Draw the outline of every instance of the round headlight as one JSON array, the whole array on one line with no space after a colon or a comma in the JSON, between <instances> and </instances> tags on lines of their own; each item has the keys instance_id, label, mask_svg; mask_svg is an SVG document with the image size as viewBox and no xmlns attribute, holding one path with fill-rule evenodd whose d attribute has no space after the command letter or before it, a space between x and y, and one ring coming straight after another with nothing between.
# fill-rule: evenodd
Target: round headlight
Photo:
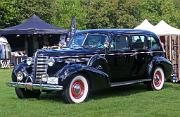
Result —
<instances>
[{"instance_id":1,"label":"round headlight","mask_svg":"<svg viewBox=\"0 0 180 117\"><path fill-rule=\"evenodd\" d=\"M28 57L26 61L27 64L30 65L32 64L32 58L30 57Z\"/></svg>"},{"instance_id":2,"label":"round headlight","mask_svg":"<svg viewBox=\"0 0 180 117\"><path fill-rule=\"evenodd\" d=\"M23 74L20 70L16 75L17 79L17 81L22 81L23 79Z\"/></svg>"},{"instance_id":3,"label":"round headlight","mask_svg":"<svg viewBox=\"0 0 180 117\"><path fill-rule=\"evenodd\" d=\"M42 76L42 80L43 82L47 82L48 78L48 75L47 74L43 74Z\"/></svg>"},{"instance_id":4,"label":"round headlight","mask_svg":"<svg viewBox=\"0 0 180 117\"><path fill-rule=\"evenodd\" d=\"M49 60L48 61L48 65L50 66L54 66L52 65L56 62L55 61L51 56Z\"/></svg>"}]
</instances>

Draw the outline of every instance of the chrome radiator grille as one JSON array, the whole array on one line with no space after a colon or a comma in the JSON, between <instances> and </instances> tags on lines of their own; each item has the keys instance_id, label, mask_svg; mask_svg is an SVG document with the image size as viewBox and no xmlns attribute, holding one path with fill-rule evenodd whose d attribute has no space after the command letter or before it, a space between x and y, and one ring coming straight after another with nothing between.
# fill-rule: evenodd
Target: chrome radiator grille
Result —
<instances>
[{"instance_id":1,"label":"chrome radiator grille","mask_svg":"<svg viewBox=\"0 0 180 117\"><path fill-rule=\"evenodd\" d=\"M47 73L47 69L48 65L47 64L48 57L47 56L39 55L38 54L36 64L35 68L36 66L35 71L36 78L35 82L37 83L41 82L42 75Z\"/></svg>"}]
</instances>

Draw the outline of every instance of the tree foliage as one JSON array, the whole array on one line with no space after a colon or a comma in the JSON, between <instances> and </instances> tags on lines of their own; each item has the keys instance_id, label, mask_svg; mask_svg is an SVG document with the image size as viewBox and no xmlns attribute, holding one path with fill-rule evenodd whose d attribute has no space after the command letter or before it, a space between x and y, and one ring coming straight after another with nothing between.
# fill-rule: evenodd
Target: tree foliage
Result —
<instances>
[{"instance_id":1,"label":"tree foliage","mask_svg":"<svg viewBox=\"0 0 180 117\"><path fill-rule=\"evenodd\" d=\"M143 0L140 8L141 12L141 18L142 20L146 18L150 20L153 24L157 24L160 20L165 20L166 22L171 24L172 25L177 26L178 20L180 17L178 15L178 11L179 10L175 9L175 3L174 5L173 0Z\"/></svg>"},{"instance_id":2,"label":"tree foliage","mask_svg":"<svg viewBox=\"0 0 180 117\"><path fill-rule=\"evenodd\" d=\"M138 23L140 17L139 0L119 0L118 5L118 10L117 8L118 16L117 23L118 23L117 27L122 28L132 28L138 25L139 21Z\"/></svg>"},{"instance_id":3,"label":"tree foliage","mask_svg":"<svg viewBox=\"0 0 180 117\"><path fill-rule=\"evenodd\" d=\"M17 20L17 15L18 13L16 8L15 7L15 0L1 0L0 5L0 28L2 28L15 25L18 23L20 22Z\"/></svg>"},{"instance_id":4,"label":"tree foliage","mask_svg":"<svg viewBox=\"0 0 180 117\"><path fill-rule=\"evenodd\" d=\"M20 15L19 16L20 20L24 20L24 19L28 18L34 14L38 15L39 16L43 19L47 21L48 22L52 21L51 20L51 17L54 16L55 12L54 11L56 0L16 0L15 4L16 8L18 11Z\"/></svg>"},{"instance_id":5,"label":"tree foliage","mask_svg":"<svg viewBox=\"0 0 180 117\"><path fill-rule=\"evenodd\" d=\"M171 25L176 26L174 27L180 28L180 9L179 4L180 4L179 0L1 0L0 5L0 28L3 28L21 23L23 21L34 14L38 15L44 20L57 26L66 28L70 28L71 20L72 16L76 16L77 22L77 29L100 28L133 28L143 21L144 19L148 19L153 25L157 24L160 20L164 20Z\"/></svg>"},{"instance_id":6,"label":"tree foliage","mask_svg":"<svg viewBox=\"0 0 180 117\"><path fill-rule=\"evenodd\" d=\"M88 28L130 28L134 27L137 23L137 20L140 15L139 13L138 6L138 0L134 0L132 3L132 0L92 0L90 1L85 1L84 0L83 5L86 9L87 13L86 17L87 21L86 26Z\"/></svg>"},{"instance_id":7,"label":"tree foliage","mask_svg":"<svg viewBox=\"0 0 180 117\"><path fill-rule=\"evenodd\" d=\"M53 17L52 23L56 25L58 25L65 28L70 28L71 21L73 16L75 16L77 21L77 27L81 28L79 29L84 29L86 28L84 24L85 24L85 17L86 13L85 13L83 8L81 6L81 1L79 0L59 0L57 3L56 12L54 16Z\"/></svg>"},{"instance_id":8,"label":"tree foliage","mask_svg":"<svg viewBox=\"0 0 180 117\"><path fill-rule=\"evenodd\" d=\"M112 28L113 26L114 21L113 23L113 21L115 17L113 16L116 16L115 12L114 12L117 6L116 4L115 6L111 0L88 0L90 1L85 0L83 2L82 0L82 5L85 10L87 14L85 18L86 18L86 24L85 24L87 28Z\"/></svg>"},{"instance_id":9,"label":"tree foliage","mask_svg":"<svg viewBox=\"0 0 180 117\"><path fill-rule=\"evenodd\" d=\"M51 19L56 13L54 9L55 7L56 9L55 4L57 0L2 0L2 2L0 2L0 24L1 28L5 28L6 27L15 25L20 23L34 14L38 15L39 16L43 19L48 22L51 22L52 19Z\"/></svg>"}]
</instances>

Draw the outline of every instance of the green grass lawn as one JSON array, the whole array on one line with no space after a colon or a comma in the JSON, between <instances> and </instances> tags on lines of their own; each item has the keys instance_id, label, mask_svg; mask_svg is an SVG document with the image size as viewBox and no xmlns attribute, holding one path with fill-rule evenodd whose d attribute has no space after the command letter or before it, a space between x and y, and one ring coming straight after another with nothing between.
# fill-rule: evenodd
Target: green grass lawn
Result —
<instances>
[{"instance_id":1,"label":"green grass lawn","mask_svg":"<svg viewBox=\"0 0 180 117\"><path fill-rule=\"evenodd\" d=\"M6 70L0 69L0 117L59 117L89 117L146 117L180 117L180 84L176 84L166 83L164 89L160 91L148 91L144 85L137 85L125 86L116 88L106 89L106 90L93 93L88 100L89 101L79 104L64 104L61 97L58 93L49 94L43 93L39 99L30 99L22 100L17 98L13 88L7 87L6 83L11 80L11 70Z\"/></svg>"}]
</instances>

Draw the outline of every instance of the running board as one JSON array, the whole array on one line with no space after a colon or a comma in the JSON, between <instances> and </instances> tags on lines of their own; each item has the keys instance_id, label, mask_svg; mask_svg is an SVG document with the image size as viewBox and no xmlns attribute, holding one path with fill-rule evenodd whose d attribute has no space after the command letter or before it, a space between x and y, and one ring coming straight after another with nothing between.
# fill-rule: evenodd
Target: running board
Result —
<instances>
[{"instance_id":1,"label":"running board","mask_svg":"<svg viewBox=\"0 0 180 117\"><path fill-rule=\"evenodd\" d=\"M120 86L133 84L137 83L148 82L146 81L151 81L151 79L144 79L140 80L135 80L122 82L110 83L110 87Z\"/></svg>"}]
</instances>

